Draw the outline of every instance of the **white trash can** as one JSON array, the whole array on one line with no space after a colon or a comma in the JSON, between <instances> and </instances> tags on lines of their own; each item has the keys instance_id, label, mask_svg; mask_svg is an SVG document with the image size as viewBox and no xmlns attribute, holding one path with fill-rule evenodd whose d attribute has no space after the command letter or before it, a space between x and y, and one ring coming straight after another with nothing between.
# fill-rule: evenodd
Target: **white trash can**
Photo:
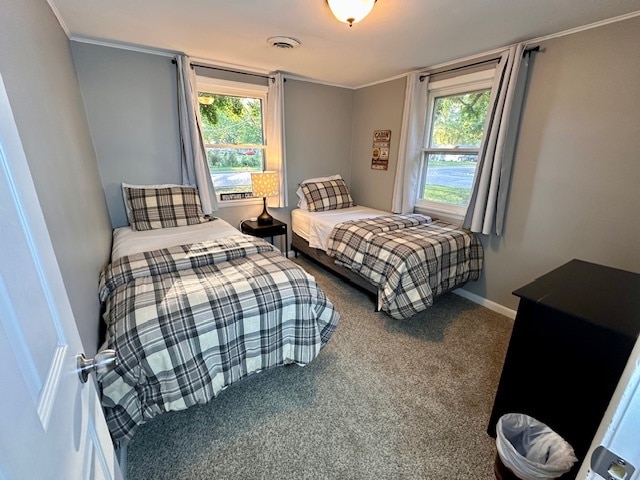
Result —
<instances>
[{"instance_id":1,"label":"white trash can","mask_svg":"<svg viewBox=\"0 0 640 480\"><path fill-rule=\"evenodd\" d=\"M577 460L572 447L564 439L545 424L525 414L510 413L502 416L498 421L496 427L496 440L499 459L515 476L523 480L543 480L554 479L569 471Z\"/></svg>"}]
</instances>

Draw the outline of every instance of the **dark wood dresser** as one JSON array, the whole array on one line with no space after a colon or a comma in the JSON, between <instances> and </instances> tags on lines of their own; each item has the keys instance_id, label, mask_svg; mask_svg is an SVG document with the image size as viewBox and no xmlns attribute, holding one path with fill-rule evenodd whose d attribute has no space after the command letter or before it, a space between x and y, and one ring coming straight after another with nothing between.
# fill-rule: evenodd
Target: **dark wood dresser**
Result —
<instances>
[{"instance_id":1,"label":"dark wood dresser","mask_svg":"<svg viewBox=\"0 0 640 480\"><path fill-rule=\"evenodd\" d=\"M497 421L505 413L525 413L546 424L571 444L579 460L573 470L561 478L575 478L603 416L640 331L640 274L603 266L579 260L573 260L513 292L520 300L487 432L495 438Z\"/></svg>"}]
</instances>

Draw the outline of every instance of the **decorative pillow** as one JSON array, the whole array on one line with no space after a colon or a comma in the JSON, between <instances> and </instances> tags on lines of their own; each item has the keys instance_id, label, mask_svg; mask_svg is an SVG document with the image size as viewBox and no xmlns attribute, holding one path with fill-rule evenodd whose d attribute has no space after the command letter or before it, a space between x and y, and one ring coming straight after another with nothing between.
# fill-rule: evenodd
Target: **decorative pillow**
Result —
<instances>
[{"instance_id":1,"label":"decorative pillow","mask_svg":"<svg viewBox=\"0 0 640 480\"><path fill-rule=\"evenodd\" d=\"M133 221L133 216L130 204L127 197L127 189L131 188L146 189L156 189L178 187L184 187L180 184L158 184L146 185L134 184L122 183L122 195L125 207L126 216L130 226Z\"/></svg>"},{"instance_id":2,"label":"decorative pillow","mask_svg":"<svg viewBox=\"0 0 640 480\"><path fill-rule=\"evenodd\" d=\"M352 200L347 187L343 179L336 179L327 181L307 183L302 184L301 187L307 203L307 207L310 212L317 211L322 211L352 207Z\"/></svg>"},{"instance_id":3,"label":"decorative pillow","mask_svg":"<svg viewBox=\"0 0 640 480\"><path fill-rule=\"evenodd\" d=\"M299 199L297 205L300 209L307 209L307 204L306 199L301 187L303 184L308 183L320 182L325 181L337 179L341 179L342 178L340 174L336 174L331 176L323 177L319 177L305 180L300 183L296 191L296 195L297 195Z\"/></svg>"},{"instance_id":4,"label":"decorative pillow","mask_svg":"<svg viewBox=\"0 0 640 480\"><path fill-rule=\"evenodd\" d=\"M207 222L207 218L203 215L197 188L179 185L158 185L150 186L122 184L123 193L128 220L133 230L137 231L191 225Z\"/></svg>"}]
</instances>

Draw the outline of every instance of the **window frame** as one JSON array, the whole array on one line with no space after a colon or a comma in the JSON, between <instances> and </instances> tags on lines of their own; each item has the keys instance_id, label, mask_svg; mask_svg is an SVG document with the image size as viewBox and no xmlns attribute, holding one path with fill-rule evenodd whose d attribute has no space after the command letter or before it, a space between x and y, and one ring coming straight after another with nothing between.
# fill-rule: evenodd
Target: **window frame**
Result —
<instances>
[{"instance_id":1,"label":"window frame","mask_svg":"<svg viewBox=\"0 0 640 480\"><path fill-rule=\"evenodd\" d=\"M262 150L263 170L265 170L267 147L267 140L266 136L267 128L267 101L268 87L263 85L239 82L197 75L196 78L196 94L202 92L221 95L234 96L257 98L261 99L262 117L262 129L263 145L257 145L252 144L232 145L222 144L217 148L235 148L258 149ZM262 204L262 198L253 197L249 198L234 200L220 200L220 193L216 192L216 196L218 201L218 208L258 204ZM206 150L207 146L203 139L203 144Z\"/></svg>"},{"instance_id":2,"label":"window frame","mask_svg":"<svg viewBox=\"0 0 640 480\"><path fill-rule=\"evenodd\" d=\"M419 212L439 214L455 220L463 220L469 205L459 206L440 202L436 202L422 198L425 189L428 166L428 155L436 153L451 154L479 154L479 148L456 148L430 147L431 137L434 121L433 116L436 99L441 97L464 94L482 90L492 90L495 73L495 67L470 73L462 74L444 79L431 81L427 86L427 101L425 128L422 144L419 178L419 185L414 209ZM474 175L474 181L478 171L477 166ZM490 117L489 111L484 126Z\"/></svg>"}]
</instances>

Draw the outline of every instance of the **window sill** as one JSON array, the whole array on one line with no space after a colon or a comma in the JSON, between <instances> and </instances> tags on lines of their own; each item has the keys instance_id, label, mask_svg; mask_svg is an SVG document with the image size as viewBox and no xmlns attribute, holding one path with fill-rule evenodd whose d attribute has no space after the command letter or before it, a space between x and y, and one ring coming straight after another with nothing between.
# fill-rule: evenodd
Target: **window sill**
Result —
<instances>
[{"instance_id":1,"label":"window sill","mask_svg":"<svg viewBox=\"0 0 640 480\"><path fill-rule=\"evenodd\" d=\"M458 226L462 226L465 214L460 212L461 208L457 207L449 206L443 204L423 203L414 205L414 212L417 213L431 216L435 219L439 219Z\"/></svg>"}]
</instances>

